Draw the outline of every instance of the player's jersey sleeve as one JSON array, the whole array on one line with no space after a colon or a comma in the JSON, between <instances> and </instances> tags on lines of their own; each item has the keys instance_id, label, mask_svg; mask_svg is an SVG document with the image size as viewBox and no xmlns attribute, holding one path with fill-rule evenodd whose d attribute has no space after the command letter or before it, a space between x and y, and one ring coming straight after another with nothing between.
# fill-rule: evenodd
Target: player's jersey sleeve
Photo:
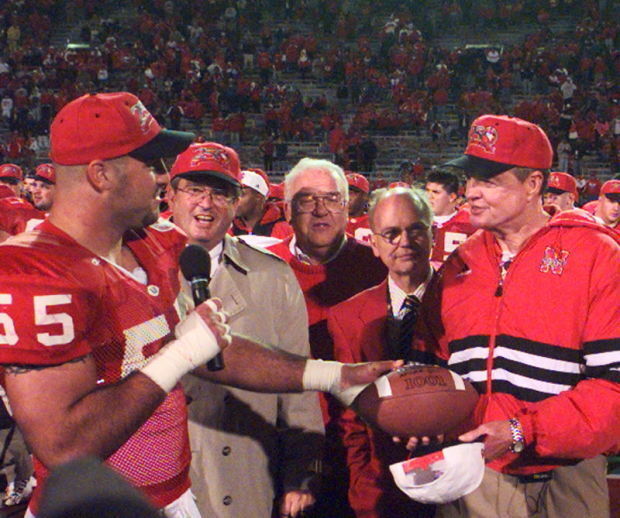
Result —
<instances>
[{"instance_id":1,"label":"player's jersey sleeve","mask_svg":"<svg viewBox=\"0 0 620 518\"><path fill-rule=\"evenodd\" d=\"M6 264L0 266L0 364L17 363L24 364L53 365L60 364L91 353L93 348L105 340L105 332L98 325L97 311L98 301L95 291L72 279L43 273L37 273L26 267L24 273ZM0 253L0 261L5 260L6 256Z\"/></svg>"}]
</instances>

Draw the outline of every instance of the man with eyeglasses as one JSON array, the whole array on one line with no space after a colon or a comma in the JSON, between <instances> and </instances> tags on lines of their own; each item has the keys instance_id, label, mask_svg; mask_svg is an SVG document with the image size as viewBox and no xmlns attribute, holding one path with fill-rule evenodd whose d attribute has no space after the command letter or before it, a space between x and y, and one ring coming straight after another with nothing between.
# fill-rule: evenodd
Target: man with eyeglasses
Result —
<instances>
[{"instance_id":1,"label":"man with eyeglasses","mask_svg":"<svg viewBox=\"0 0 620 518\"><path fill-rule=\"evenodd\" d=\"M434 353L455 372L470 380L481 396L459 439L465 442L484 440L486 465L483 481L476 490L441 508L441 517L537 516L570 518L610 516L604 453L617 451L620 434L620 291L620 238L582 210L563 211L552 217L543 209L543 195L554 153L546 134L539 126L515 117L484 115L472 122L465 154L448 164L463 169L468 177L466 192L471 212L471 224L481 229L456 249L430 284L428 302L422 308L421 317L431 336L418 338L415 349Z\"/></svg>"},{"instance_id":2,"label":"man with eyeglasses","mask_svg":"<svg viewBox=\"0 0 620 518\"><path fill-rule=\"evenodd\" d=\"M324 429L317 395L310 392L298 394L263 394L219 385L190 374L182 380L189 400L189 431L192 454L191 475L193 492L204 516L239 518L271 517L275 505L279 515L295 517L314 503L323 451ZM242 177L237 154L234 150L216 143L207 142L192 145L179 156L172 167L168 199L173 221L187 234L190 243L204 247L211 259L210 293L221 300L233 332L300 356L309 356L307 316L303 296L294 275L288 265L276 256L227 234L238 208ZM181 297L186 306L190 297Z\"/></svg>"},{"instance_id":3,"label":"man with eyeglasses","mask_svg":"<svg viewBox=\"0 0 620 518\"><path fill-rule=\"evenodd\" d=\"M163 130L136 96L126 92L83 95L60 109L51 126L51 157L56 170L56 195L49 218L33 231L14 236L0 246L0 363L4 368L4 384L14 416L34 454L37 485L26 516L36 514L49 469L78 457L92 455L105 460L138 488L169 518L195 518L201 516L191 495L188 474L191 454L188 441L186 400L179 379L190 370L203 369L207 361L222 351L227 368L213 375L213 379L254 390L278 392L310 390L325 390L337 394L349 405L358 390L388 368L398 366L393 362L348 367L336 362L320 363L274 351L242 337L231 337L217 301L203 303L181 322L175 304L179 290L178 257L187 240L171 223L157 223L160 191L166 179L155 173L153 164L186 149L195 135Z\"/></svg>"},{"instance_id":4,"label":"man with eyeglasses","mask_svg":"<svg viewBox=\"0 0 620 518\"><path fill-rule=\"evenodd\" d=\"M348 184L343 169L327 160L304 158L285 176L285 214L294 231L293 235L270 249L286 260L292 268L304 294L308 315L311 351L313 358L328 360L334 359L333 342L327 330L327 316L329 308L359 292L384 280L387 271L382 262L374 256L370 248L345 234L348 217ZM347 471L344 464L344 452L335 420L343 408L332 399L323 397L322 402L326 427L327 457L332 476L325 481L326 491L318 504L331 503L322 512L327 516L351 516L352 512L347 502L346 491Z\"/></svg>"},{"instance_id":5,"label":"man with eyeglasses","mask_svg":"<svg viewBox=\"0 0 620 518\"><path fill-rule=\"evenodd\" d=\"M360 362L392 358L409 359L413 332L420 304L432 275L429 259L432 242L431 226L432 214L424 193L416 189L396 187L374 191L370 201L369 218L372 234L370 242L374 253L388 268L388 276L378 285L370 288L331 308L328 320L329 331L334 340L335 355L338 360ZM405 516L434 516L434 508L416 503L410 499L395 486L389 468L390 464L401 461L408 455L404 445L394 443L391 436L368 426L350 410L346 410L340 420L350 473L349 500L358 517L377 518L399 518Z\"/></svg>"}]
</instances>

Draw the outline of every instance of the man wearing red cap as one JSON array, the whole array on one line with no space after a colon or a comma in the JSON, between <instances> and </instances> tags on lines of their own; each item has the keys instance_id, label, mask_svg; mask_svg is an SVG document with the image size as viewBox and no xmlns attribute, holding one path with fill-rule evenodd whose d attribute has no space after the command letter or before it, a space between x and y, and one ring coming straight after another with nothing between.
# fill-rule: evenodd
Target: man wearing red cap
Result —
<instances>
[{"instance_id":1,"label":"man wearing red cap","mask_svg":"<svg viewBox=\"0 0 620 518\"><path fill-rule=\"evenodd\" d=\"M560 211L571 210L575 209L575 204L579 198L576 179L570 174L563 172L551 172L549 176L546 192L544 198L545 205L554 205L558 207Z\"/></svg>"},{"instance_id":2,"label":"man wearing red cap","mask_svg":"<svg viewBox=\"0 0 620 518\"><path fill-rule=\"evenodd\" d=\"M612 179L604 183L601 189L598 201L597 202L594 214L603 224L620 231L620 180L616 179Z\"/></svg>"},{"instance_id":3,"label":"man wearing red cap","mask_svg":"<svg viewBox=\"0 0 620 518\"><path fill-rule=\"evenodd\" d=\"M620 360L620 276L620 239L581 211L564 211L552 218L542 209L542 196L554 153L542 128L523 120L504 116L484 115L473 121L465 154L448 164L464 169L469 178L466 193L473 225L482 229L457 248L431 283L430 304L421 311L430 335L414 341L414 349L434 351L453 371L469 379L480 393L479 403L459 438L463 441L484 440L487 468L480 488L441 509L445 516L532 516L538 512L550 517L609 516L604 452L617 451L620 434L620 377L617 367Z\"/></svg>"},{"instance_id":4,"label":"man wearing red cap","mask_svg":"<svg viewBox=\"0 0 620 518\"><path fill-rule=\"evenodd\" d=\"M32 189L33 202L36 208L44 212L50 212L53 203L56 179L54 165L46 163L37 166L35 170L34 183Z\"/></svg>"},{"instance_id":5,"label":"man wearing red cap","mask_svg":"<svg viewBox=\"0 0 620 518\"><path fill-rule=\"evenodd\" d=\"M266 174L261 169L249 169L241 171L241 194L237 208L236 216L233 222L231 231L233 235L245 235L266 236L275 238L272 242L262 241L256 242L262 246L267 246L292 234L292 229L286 222L282 211L279 206L268 201L271 185Z\"/></svg>"},{"instance_id":6,"label":"man wearing red cap","mask_svg":"<svg viewBox=\"0 0 620 518\"><path fill-rule=\"evenodd\" d=\"M43 220L44 214L35 208L27 201L20 197L20 186L23 179L23 173L22 168L14 164L4 164L0 166L0 242L4 241L11 236L18 234L26 230L29 220Z\"/></svg>"},{"instance_id":7,"label":"man wearing red cap","mask_svg":"<svg viewBox=\"0 0 620 518\"><path fill-rule=\"evenodd\" d=\"M145 494L169 518L200 516L189 490L190 449L188 444L186 399L179 381L187 372L203 366L231 342L228 325L216 302L206 301L181 322L174 303L179 290L178 257L187 240L169 222L156 225L160 191L165 181L155 171L163 157L174 156L189 146L193 134L163 130L135 95L125 92L84 95L62 107L51 125L51 156L56 172L56 194L50 216L34 231L14 237L0 247L0 323L0 362L4 367L6 391L16 420L33 451L38 485L30 505L35 514L48 469L78 456L93 455L106 461ZM363 382L370 381L395 362L363 366L344 366L334 361L328 365L286 356L237 336L223 361L232 366L212 375L216 379L243 387L272 391L328 390L350 402Z\"/></svg>"},{"instance_id":8,"label":"man wearing red cap","mask_svg":"<svg viewBox=\"0 0 620 518\"><path fill-rule=\"evenodd\" d=\"M317 395L309 392L298 394L260 394L230 387L224 388L189 374L182 381L191 404L188 408L190 441L193 454L191 472L192 488L202 515L237 518L271 517L277 500L280 515L296 516L314 502L318 476L317 468L322 458L323 426ZM211 294L223 300L223 308L231 317L229 321L232 331L300 356L309 356L307 316L302 293L290 268L275 256L226 234L240 203L239 192L244 181L265 191L268 186L240 170L238 157L234 149L208 142L192 145L178 157L172 168L168 198L174 221L188 236L189 242L204 247L211 257ZM190 297L181 297L184 306L191 302Z\"/></svg>"},{"instance_id":9,"label":"man wearing red cap","mask_svg":"<svg viewBox=\"0 0 620 518\"><path fill-rule=\"evenodd\" d=\"M369 224L367 211L370 189L369 181L362 175L358 173L347 173L346 176L349 187L349 204L348 202L349 215L346 230L347 233L354 236L359 241L369 243L371 232Z\"/></svg>"}]
</instances>

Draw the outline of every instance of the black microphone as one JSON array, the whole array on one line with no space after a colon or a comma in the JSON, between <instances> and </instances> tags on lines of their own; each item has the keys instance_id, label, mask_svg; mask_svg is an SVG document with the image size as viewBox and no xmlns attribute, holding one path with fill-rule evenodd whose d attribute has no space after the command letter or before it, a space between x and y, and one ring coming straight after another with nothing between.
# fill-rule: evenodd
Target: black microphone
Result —
<instances>
[{"instance_id":1,"label":"black microphone","mask_svg":"<svg viewBox=\"0 0 620 518\"><path fill-rule=\"evenodd\" d=\"M181 270L185 279L190 283L194 303L196 307L210 297L209 285L211 264L210 256L204 248L198 245L189 245L183 251L180 256L179 262ZM209 371L216 371L224 369L224 361L221 353L219 353L206 364Z\"/></svg>"}]
</instances>

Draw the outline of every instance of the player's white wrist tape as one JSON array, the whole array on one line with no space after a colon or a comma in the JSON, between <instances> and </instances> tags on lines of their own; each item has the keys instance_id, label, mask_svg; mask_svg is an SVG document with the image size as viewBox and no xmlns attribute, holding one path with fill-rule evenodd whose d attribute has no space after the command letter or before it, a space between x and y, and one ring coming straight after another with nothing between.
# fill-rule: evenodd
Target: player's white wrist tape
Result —
<instances>
[{"instance_id":1,"label":"player's white wrist tape","mask_svg":"<svg viewBox=\"0 0 620 518\"><path fill-rule=\"evenodd\" d=\"M168 343L150 359L146 366L142 368L141 372L150 378L166 392L172 390L182 376L197 367L204 364L220 352L215 335L197 312L192 312L188 317L176 326L175 333L177 339ZM226 330L224 340L230 340L229 327L225 325ZM224 322L226 317L217 313L216 318Z\"/></svg>"},{"instance_id":2,"label":"player's white wrist tape","mask_svg":"<svg viewBox=\"0 0 620 518\"><path fill-rule=\"evenodd\" d=\"M357 385L342 389L341 384L341 374L344 364L340 362L309 359L306 362L302 380L303 389L308 390L321 391L330 393L346 406L349 406L366 385Z\"/></svg>"}]
</instances>

